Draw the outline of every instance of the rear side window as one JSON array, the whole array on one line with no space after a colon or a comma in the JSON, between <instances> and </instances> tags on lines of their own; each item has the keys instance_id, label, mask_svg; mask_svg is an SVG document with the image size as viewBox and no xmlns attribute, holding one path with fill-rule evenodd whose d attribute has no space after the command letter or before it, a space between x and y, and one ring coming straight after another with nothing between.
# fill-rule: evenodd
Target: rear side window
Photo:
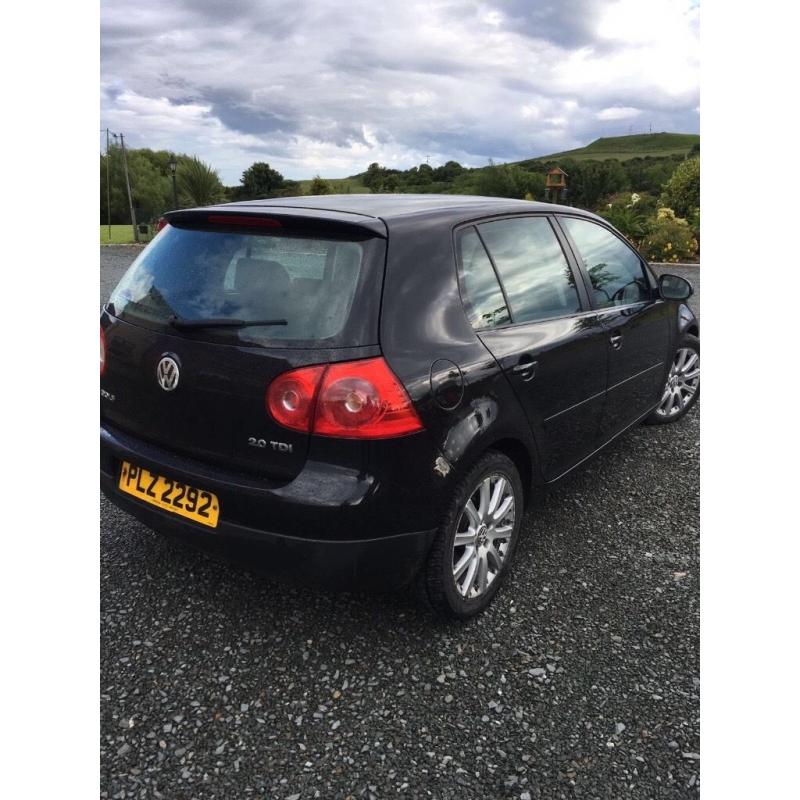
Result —
<instances>
[{"instance_id":1,"label":"rear side window","mask_svg":"<svg viewBox=\"0 0 800 800\"><path fill-rule=\"evenodd\" d=\"M474 228L468 228L460 233L458 240L459 259L466 311L472 325L476 329L499 326L511 322L503 294L490 260L482 243Z\"/></svg>"},{"instance_id":2,"label":"rear side window","mask_svg":"<svg viewBox=\"0 0 800 800\"><path fill-rule=\"evenodd\" d=\"M595 307L601 308L632 304L649 300L651 293L642 263L637 254L616 236L601 226L591 221L564 216L561 221L573 240L591 281Z\"/></svg>"},{"instance_id":3,"label":"rear side window","mask_svg":"<svg viewBox=\"0 0 800 800\"><path fill-rule=\"evenodd\" d=\"M240 340L261 343L274 340L312 342L336 340L349 320L366 265L366 256L374 242L337 240L307 236L271 235L205 230L167 226L130 267L111 297L115 313L130 322L168 324L171 317L192 320L212 319L261 320L286 319L286 325L238 328ZM196 329L214 338L217 329Z\"/></svg>"},{"instance_id":4,"label":"rear side window","mask_svg":"<svg viewBox=\"0 0 800 800\"><path fill-rule=\"evenodd\" d=\"M509 304L514 323L533 321L572 314L581 310L579 297L572 272L550 222L545 217L519 217L483 223L478 228L501 279Z\"/></svg>"}]
</instances>

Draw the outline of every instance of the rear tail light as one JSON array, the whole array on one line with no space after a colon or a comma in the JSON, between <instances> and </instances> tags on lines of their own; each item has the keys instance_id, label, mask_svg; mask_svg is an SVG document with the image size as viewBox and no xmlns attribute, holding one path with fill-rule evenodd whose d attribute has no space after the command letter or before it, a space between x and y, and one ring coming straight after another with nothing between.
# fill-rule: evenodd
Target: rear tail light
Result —
<instances>
[{"instance_id":1,"label":"rear tail light","mask_svg":"<svg viewBox=\"0 0 800 800\"><path fill-rule=\"evenodd\" d=\"M100 375L102 376L104 373L106 362L106 343L104 331L102 327L100 327Z\"/></svg>"},{"instance_id":2,"label":"rear tail light","mask_svg":"<svg viewBox=\"0 0 800 800\"><path fill-rule=\"evenodd\" d=\"M422 425L412 404L403 387L391 371L382 357L361 361L332 364L326 370L318 396L314 432L321 435L334 436L352 436L356 438L386 438L399 436L421 430Z\"/></svg>"},{"instance_id":3,"label":"rear tail light","mask_svg":"<svg viewBox=\"0 0 800 800\"><path fill-rule=\"evenodd\" d=\"M268 388L266 402L268 411L278 423L288 428L304 432L310 432L312 428L317 390L320 379L325 370L325 366L315 366L295 370L282 374L272 382Z\"/></svg>"},{"instance_id":4,"label":"rear tail light","mask_svg":"<svg viewBox=\"0 0 800 800\"><path fill-rule=\"evenodd\" d=\"M294 430L332 437L366 439L393 438L422 430L422 424L406 392L383 358L377 358L296 369L279 376L269 386L266 398L267 410L278 423Z\"/></svg>"},{"instance_id":5,"label":"rear tail light","mask_svg":"<svg viewBox=\"0 0 800 800\"><path fill-rule=\"evenodd\" d=\"M160 231L169 224L165 217L160 217L157 223L156 227L156 231L159 232Z\"/></svg>"}]
</instances>

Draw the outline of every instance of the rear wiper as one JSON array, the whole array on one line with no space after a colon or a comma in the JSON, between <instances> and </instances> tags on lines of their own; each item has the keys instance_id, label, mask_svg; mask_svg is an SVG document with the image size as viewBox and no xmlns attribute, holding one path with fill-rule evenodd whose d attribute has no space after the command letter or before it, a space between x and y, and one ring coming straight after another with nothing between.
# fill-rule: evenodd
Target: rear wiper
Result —
<instances>
[{"instance_id":1,"label":"rear wiper","mask_svg":"<svg viewBox=\"0 0 800 800\"><path fill-rule=\"evenodd\" d=\"M257 326L284 326L289 323L285 319L242 320L244 319L226 318L190 319L186 319L175 316L171 316L168 321L171 326L181 329L218 327L239 328Z\"/></svg>"}]
</instances>

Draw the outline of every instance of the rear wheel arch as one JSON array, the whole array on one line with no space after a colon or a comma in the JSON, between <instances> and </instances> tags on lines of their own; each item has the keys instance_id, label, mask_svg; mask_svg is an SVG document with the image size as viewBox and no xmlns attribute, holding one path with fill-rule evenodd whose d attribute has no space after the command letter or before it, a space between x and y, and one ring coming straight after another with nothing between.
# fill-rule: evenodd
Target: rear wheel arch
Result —
<instances>
[{"instance_id":1,"label":"rear wheel arch","mask_svg":"<svg viewBox=\"0 0 800 800\"><path fill-rule=\"evenodd\" d=\"M486 436L472 442L469 448L455 460L450 460L450 465L455 468L450 477L451 482L448 491L469 472L480 459L492 452L501 453L511 460L518 472L523 486L523 501L527 509L534 487L543 481L537 467L536 453L531 451L535 446L532 439L527 443L511 431L497 432L494 438Z\"/></svg>"},{"instance_id":2,"label":"rear wheel arch","mask_svg":"<svg viewBox=\"0 0 800 800\"><path fill-rule=\"evenodd\" d=\"M519 473L522 481L525 507L528 507L533 485L534 475L534 464L532 455L529 449L521 440L513 438L503 438L493 442L485 448L484 453L490 450L494 450L503 453L513 462Z\"/></svg>"}]
</instances>

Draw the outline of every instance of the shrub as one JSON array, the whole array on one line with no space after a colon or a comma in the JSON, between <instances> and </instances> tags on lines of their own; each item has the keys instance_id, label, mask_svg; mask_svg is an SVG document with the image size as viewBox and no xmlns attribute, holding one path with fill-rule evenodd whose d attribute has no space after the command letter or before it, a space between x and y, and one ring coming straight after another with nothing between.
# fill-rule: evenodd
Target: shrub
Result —
<instances>
[{"instance_id":1,"label":"shrub","mask_svg":"<svg viewBox=\"0 0 800 800\"><path fill-rule=\"evenodd\" d=\"M225 198L225 190L215 170L195 156L188 158L182 158L178 160L177 181L180 190L184 206L200 206L211 205Z\"/></svg>"},{"instance_id":2,"label":"shrub","mask_svg":"<svg viewBox=\"0 0 800 800\"><path fill-rule=\"evenodd\" d=\"M661 198L661 205L674 209L681 217L690 217L700 207L700 162L698 157L682 162L676 169L673 174L664 186Z\"/></svg>"},{"instance_id":3,"label":"shrub","mask_svg":"<svg viewBox=\"0 0 800 800\"><path fill-rule=\"evenodd\" d=\"M676 216L674 210L667 208L663 208L658 211L657 217L651 221L649 228L641 243L640 249L642 253L648 260L662 262L676 262L696 259L699 247L698 242L691 228L686 220Z\"/></svg>"},{"instance_id":4,"label":"shrub","mask_svg":"<svg viewBox=\"0 0 800 800\"><path fill-rule=\"evenodd\" d=\"M613 205L609 208L603 210L599 213L627 238L635 244L639 243L646 232L647 228L645 218L638 210L635 205Z\"/></svg>"},{"instance_id":5,"label":"shrub","mask_svg":"<svg viewBox=\"0 0 800 800\"><path fill-rule=\"evenodd\" d=\"M638 246L648 229L648 217L655 214L655 197L646 193L622 192L608 196L607 201L598 213L606 219L633 243Z\"/></svg>"},{"instance_id":6,"label":"shrub","mask_svg":"<svg viewBox=\"0 0 800 800\"><path fill-rule=\"evenodd\" d=\"M491 164L478 172L476 180L476 191L478 195L523 199L529 194L534 198L544 196L545 179L543 175L525 170L518 166L505 164L501 165Z\"/></svg>"},{"instance_id":7,"label":"shrub","mask_svg":"<svg viewBox=\"0 0 800 800\"><path fill-rule=\"evenodd\" d=\"M317 174L312 180L310 185L308 194L314 196L328 194L332 193L332 186L327 180L323 179Z\"/></svg>"}]
</instances>

